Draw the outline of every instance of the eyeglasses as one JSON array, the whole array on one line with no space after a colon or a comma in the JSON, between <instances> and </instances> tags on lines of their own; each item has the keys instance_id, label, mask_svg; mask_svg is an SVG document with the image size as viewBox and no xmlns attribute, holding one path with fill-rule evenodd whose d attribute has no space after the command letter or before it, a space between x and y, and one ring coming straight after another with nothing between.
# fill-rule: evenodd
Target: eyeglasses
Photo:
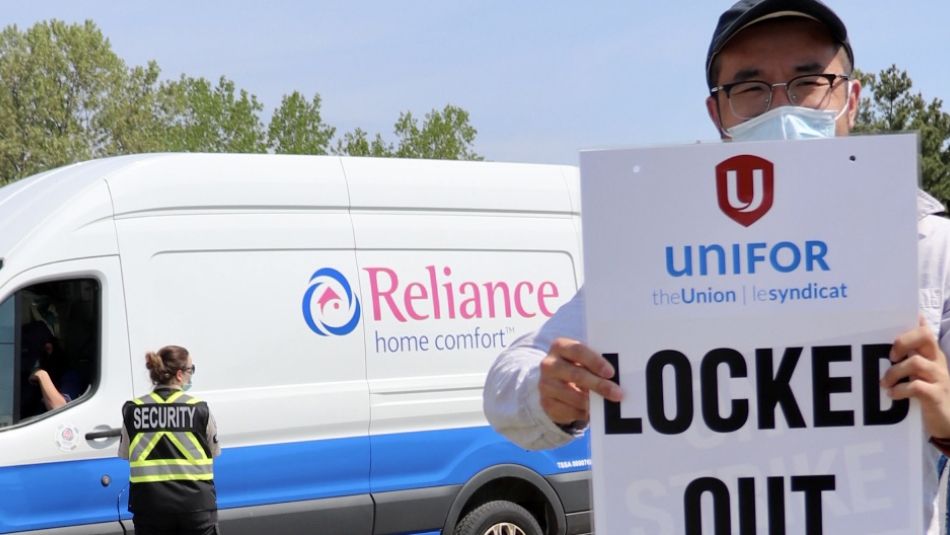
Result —
<instances>
[{"instance_id":1,"label":"eyeglasses","mask_svg":"<svg viewBox=\"0 0 950 535\"><path fill-rule=\"evenodd\" d=\"M742 119L749 119L765 113L771 106L774 89L780 86L784 87L789 100L793 105L817 109L828 109L835 99L834 90L841 85L838 80L850 80L851 76L842 74L810 74L796 77L787 82L771 84L763 81L744 81L721 85L710 90L713 96L722 91L728 101L733 114ZM842 110L847 102L845 97L841 103Z\"/></svg>"},{"instance_id":2,"label":"eyeglasses","mask_svg":"<svg viewBox=\"0 0 950 535\"><path fill-rule=\"evenodd\" d=\"M190 366L182 369L182 371L193 375L196 371L196 367L194 364Z\"/></svg>"}]
</instances>

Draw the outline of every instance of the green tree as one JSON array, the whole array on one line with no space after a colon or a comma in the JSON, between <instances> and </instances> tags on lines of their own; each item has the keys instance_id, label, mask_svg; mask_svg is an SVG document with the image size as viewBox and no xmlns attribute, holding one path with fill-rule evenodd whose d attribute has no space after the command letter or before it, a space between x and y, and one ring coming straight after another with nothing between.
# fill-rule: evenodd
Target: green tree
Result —
<instances>
[{"instance_id":1,"label":"green tree","mask_svg":"<svg viewBox=\"0 0 950 535\"><path fill-rule=\"evenodd\" d=\"M170 150L166 136L168 125L162 121L159 111L160 85L158 81L160 70L156 62L150 61L146 67L135 67L128 70L123 83L113 92L102 112L100 121L104 130L107 134L101 155L114 155L142 153Z\"/></svg>"},{"instance_id":2,"label":"green tree","mask_svg":"<svg viewBox=\"0 0 950 535\"><path fill-rule=\"evenodd\" d=\"M259 153L267 151L266 136L259 115L264 106L254 96L243 89L236 93L235 83L222 76L214 87L205 78L194 78L183 75L179 80L163 83L160 88L158 102L159 121L164 125L165 150L181 152L210 152Z\"/></svg>"},{"instance_id":3,"label":"green tree","mask_svg":"<svg viewBox=\"0 0 950 535\"><path fill-rule=\"evenodd\" d=\"M473 151L473 146L477 131L469 122L469 113L458 106L446 105L441 111L434 109L426 114L422 124L409 111L401 113L394 126L394 131L399 141L395 147L384 142L378 133L371 143L366 133L360 129L344 135L343 139L338 141L335 153L357 156L371 156L456 160L480 160L484 158Z\"/></svg>"},{"instance_id":4,"label":"green tree","mask_svg":"<svg viewBox=\"0 0 950 535\"><path fill-rule=\"evenodd\" d=\"M0 184L73 162L111 155L159 151L263 152L267 149L266 136L259 117L263 106L245 90L237 90L233 82L222 76L215 87L205 79L183 76L177 81L159 82L160 70L156 63L130 68L112 51L110 43L92 21L72 25L53 20L39 23L22 32L14 24L0 31Z\"/></svg>"},{"instance_id":5,"label":"green tree","mask_svg":"<svg viewBox=\"0 0 950 535\"><path fill-rule=\"evenodd\" d=\"M343 138L338 140L333 154L356 156L385 157L395 157L395 152L391 144L386 144L383 140L380 134L377 133L373 141L369 141L367 133L360 128L356 128L353 132L349 132L344 134Z\"/></svg>"},{"instance_id":6,"label":"green tree","mask_svg":"<svg viewBox=\"0 0 950 535\"><path fill-rule=\"evenodd\" d=\"M449 159L454 160L483 160L481 156L473 152L472 146L478 130L469 124L469 113L458 106L446 105L442 111L434 110L428 113L420 127L410 112L402 113L396 123L394 130L399 139L396 156L406 158Z\"/></svg>"},{"instance_id":7,"label":"green tree","mask_svg":"<svg viewBox=\"0 0 950 535\"><path fill-rule=\"evenodd\" d=\"M268 144L274 153L283 154L327 154L330 142L335 133L336 129L324 123L320 114L321 99L319 94L315 94L311 101L307 101L299 92L295 91L289 95L283 97L280 107L275 110L268 127Z\"/></svg>"},{"instance_id":8,"label":"green tree","mask_svg":"<svg viewBox=\"0 0 950 535\"><path fill-rule=\"evenodd\" d=\"M864 96L855 126L854 132L878 133L915 131L919 133L921 149L921 168L923 188L932 194L946 206L950 200L950 115L942 110L942 100L936 98L928 102L921 93L912 91L913 83L908 73L893 65L877 75L855 71L862 83Z\"/></svg>"},{"instance_id":9,"label":"green tree","mask_svg":"<svg viewBox=\"0 0 950 535\"><path fill-rule=\"evenodd\" d=\"M262 153L269 149L278 153L327 154L337 130L322 120L320 95L316 94L309 101L296 91L284 97L265 129L260 118L263 106L255 97L223 76L216 83L182 74L177 80L161 81L161 68L153 61L144 66L129 67L111 50L111 45L92 21L75 25L55 20L37 23L23 32L13 24L0 31L0 185L75 161L114 155L160 151ZM472 150L476 132L465 109L450 105L427 114L420 125L410 112L401 113L394 127L397 144L387 143L379 133L372 137L359 128L337 140L332 150L335 154L436 159L482 159Z\"/></svg>"},{"instance_id":10,"label":"green tree","mask_svg":"<svg viewBox=\"0 0 950 535\"><path fill-rule=\"evenodd\" d=\"M101 112L124 81L125 65L112 50L108 41L92 22L72 25L54 20L36 24L22 33L15 25L6 27L0 34L0 183L4 183L54 167L100 155L109 141L108 125L103 123Z\"/></svg>"}]
</instances>

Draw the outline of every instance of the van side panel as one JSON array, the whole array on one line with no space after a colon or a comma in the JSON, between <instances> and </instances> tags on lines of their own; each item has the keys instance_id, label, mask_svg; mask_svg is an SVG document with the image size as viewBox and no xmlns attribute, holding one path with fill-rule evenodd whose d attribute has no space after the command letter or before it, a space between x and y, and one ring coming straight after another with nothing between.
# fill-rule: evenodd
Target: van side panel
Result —
<instances>
[{"instance_id":1,"label":"van side panel","mask_svg":"<svg viewBox=\"0 0 950 535\"><path fill-rule=\"evenodd\" d=\"M589 460L586 442L547 452L524 452L490 429L481 410L485 373L498 354L518 337L538 327L576 292L580 275L577 228L567 181L560 167L495 164L447 163L437 166L405 161L383 167L378 162L344 161L350 190L364 320L371 413L370 433L373 459L371 489L382 505L378 508L375 533L396 533L440 529L446 521L445 499L482 471L500 464L517 463L545 476L587 470ZM386 184L399 183L391 196ZM411 509L419 514L400 514Z\"/></svg>"},{"instance_id":2,"label":"van side panel","mask_svg":"<svg viewBox=\"0 0 950 535\"><path fill-rule=\"evenodd\" d=\"M274 244L252 243L253 227L266 226L267 216L204 217L183 215L163 222L162 237L132 240L150 220L119 221L120 236L145 246L123 246L131 317L135 318L130 335L132 346L144 349L175 343L188 348L198 369L193 378L195 395L207 400L217 421L224 452L215 465L220 508L225 508L368 492L369 446L367 440L368 415L362 337L323 337L313 332L303 318L302 307L309 289L318 283L310 278L324 266L333 266L345 277L357 277L351 250L308 248L274 250ZM298 232L304 242L314 242L318 236L346 236L349 230L343 217L329 215L317 217L295 216L284 219L282 233ZM145 366L135 372L137 389L147 390ZM311 298L306 306L320 307L319 298ZM246 236L243 244L224 236ZM248 470L243 465L251 459L253 463Z\"/></svg>"}]
</instances>

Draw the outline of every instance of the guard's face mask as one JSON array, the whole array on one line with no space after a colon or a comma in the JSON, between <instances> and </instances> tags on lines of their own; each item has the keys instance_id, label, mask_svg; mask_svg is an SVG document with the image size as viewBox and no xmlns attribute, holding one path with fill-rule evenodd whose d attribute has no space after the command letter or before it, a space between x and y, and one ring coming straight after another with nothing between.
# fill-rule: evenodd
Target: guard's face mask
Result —
<instances>
[{"instance_id":1,"label":"guard's face mask","mask_svg":"<svg viewBox=\"0 0 950 535\"><path fill-rule=\"evenodd\" d=\"M191 389L193 381L194 370L193 366L189 369L183 370L183 375L187 376L187 382L182 383L182 390L187 391Z\"/></svg>"},{"instance_id":2,"label":"guard's face mask","mask_svg":"<svg viewBox=\"0 0 950 535\"><path fill-rule=\"evenodd\" d=\"M781 106L725 130L726 134L735 141L795 140L829 138L835 135L836 121L840 114L830 110L817 110L809 108L793 106Z\"/></svg>"}]
</instances>

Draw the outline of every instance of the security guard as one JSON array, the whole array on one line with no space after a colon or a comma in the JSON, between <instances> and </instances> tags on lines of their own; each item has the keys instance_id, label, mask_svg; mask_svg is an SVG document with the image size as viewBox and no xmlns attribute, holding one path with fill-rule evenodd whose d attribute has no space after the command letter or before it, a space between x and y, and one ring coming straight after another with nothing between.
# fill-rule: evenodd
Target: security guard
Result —
<instances>
[{"instance_id":1,"label":"security guard","mask_svg":"<svg viewBox=\"0 0 950 535\"><path fill-rule=\"evenodd\" d=\"M186 393L196 369L187 350L179 346L168 346L146 355L146 365L155 388L151 393L126 402L122 408L123 420L122 436L119 447L119 456L130 460L130 486L129 509L133 514L133 523L137 535L169 534L212 535L217 533L217 508L213 472L213 457L220 454L215 422L206 403Z\"/></svg>"}]
</instances>

